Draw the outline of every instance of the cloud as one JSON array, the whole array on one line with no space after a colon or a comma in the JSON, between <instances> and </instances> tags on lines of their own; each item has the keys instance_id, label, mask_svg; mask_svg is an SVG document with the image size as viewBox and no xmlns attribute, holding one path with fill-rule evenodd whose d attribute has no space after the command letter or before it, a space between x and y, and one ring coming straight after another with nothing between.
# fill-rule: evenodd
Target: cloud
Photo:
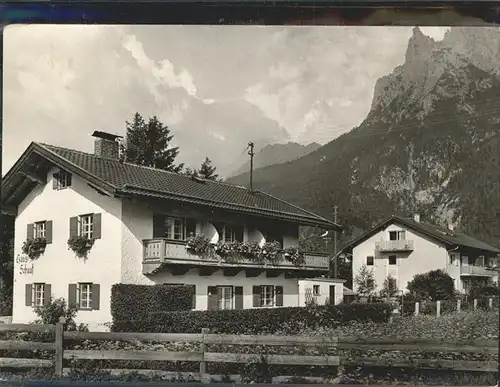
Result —
<instances>
[{"instance_id":1,"label":"cloud","mask_svg":"<svg viewBox=\"0 0 500 387\"><path fill-rule=\"evenodd\" d=\"M89 151L93 148L89 134L98 129L124 135L126 121L137 111L145 116L156 115L171 128L181 149L180 159L195 165L206 156L218 161L216 166L233 164L248 141L253 140L262 142L289 139L287 131L297 140L325 142L350 129L365 117L370 106L375 81L402 63L411 28L393 27L171 26L28 25L14 25L4 29L4 99L3 174L33 140ZM436 37L442 30L432 30Z\"/></svg>"}]
</instances>

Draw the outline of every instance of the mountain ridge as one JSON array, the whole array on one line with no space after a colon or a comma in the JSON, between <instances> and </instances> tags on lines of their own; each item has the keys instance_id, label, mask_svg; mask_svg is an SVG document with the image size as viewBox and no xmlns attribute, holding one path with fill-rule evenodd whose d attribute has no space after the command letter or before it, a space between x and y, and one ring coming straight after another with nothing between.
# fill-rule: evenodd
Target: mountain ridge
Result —
<instances>
[{"instance_id":1,"label":"mountain ridge","mask_svg":"<svg viewBox=\"0 0 500 387\"><path fill-rule=\"evenodd\" d=\"M285 163L300 158L312 152L321 147L321 145L315 142L305 145L290 141L286 143L275 143L266 145L255 154L254 161L254 169L257 169L276 164ZM229 176L236 176L250 170L250 162L246 161L239 167L234 170Z\"/></svg>"},{"instance_id":2,"label":"mountain ridge","mask_svg":"<svg viewBox=\"0 0 500 387\"><path fill-rule=\"evenodd\" d=\"M379 221L393 214L407 216L414 212L421 212L423 219L440 225L453 224L459 229L494 245L500 240L500 192L497 154L500 130L500 111L496 106L500 98L500 81L495 71L485 71L490 60L472 61L467 56L467 52L489 52L489 47L454 50L451 38L457 34L452 28L442 43L422 38L420 30L416 28L409 44L404 64L377 83L371 110L363 122L357 127L308 155L285 164L270 166L254 172L254 186L331 219L333 205L339 206L340 221L349 228L343 237L343 242L366 230ZM229 180L236 183L248 179L244 174ZM486 46L495 44L494 40L479 42ZM477 171L478 164L484 167Z\"/></svg>"}]
</instances>

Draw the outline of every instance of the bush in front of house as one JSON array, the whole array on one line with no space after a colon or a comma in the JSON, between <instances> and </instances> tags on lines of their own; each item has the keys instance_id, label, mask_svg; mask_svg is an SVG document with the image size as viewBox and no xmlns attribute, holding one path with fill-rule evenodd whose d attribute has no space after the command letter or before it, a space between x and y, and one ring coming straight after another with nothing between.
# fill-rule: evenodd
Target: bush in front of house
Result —
<instances>
[{"instance_id":1,"label":"bush in front of house","mask_svg":"<svg viewBox=\"0 0 500 387\"><path fill-rule=\"evenodd\" d=\"M179 311L149 314L149 318L139 319L121 319L119 314L115 313L112 306L113 324L112 331L149 332L192 333L200 333L202 328L207 328L213 333L236 334L296 334L305 328L330 327L349 321L363 321L386 322L389 318L393 308L386 303L368 304L360 304L354 303L331 306L297 307L271 308L235 310L199 311ZM160 308L154 306L155 311Z\"/></svg>"},{"instance_id":2,"label":"bush in front of house","mask_svg":"<svg viewBox=\"0 0 500 387\"><path fill-rule=\"evenodd\" d=\"M193 287L188 285L146 285L124 284L114 284L111 290L111 312L113 320L121 324L128 324L137 321L146 321L157 313L176 311L184 311L191 310L194 306L194 300Z\"/></svg>"}]
</instances>

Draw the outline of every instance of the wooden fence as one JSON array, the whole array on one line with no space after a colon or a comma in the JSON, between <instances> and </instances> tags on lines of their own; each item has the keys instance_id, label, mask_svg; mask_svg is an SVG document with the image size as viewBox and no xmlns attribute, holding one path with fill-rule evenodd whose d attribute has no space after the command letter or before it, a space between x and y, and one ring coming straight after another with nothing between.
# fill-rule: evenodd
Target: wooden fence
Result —
<instances>
[{"instance_id":1,"label":"wooden fence","mask_svg":"<svg viewBox=\"0 0 500 387\"><path fill-rule=\"evenodd\" d=\"M153 360L195 362L199 362L199 373L188 373L197 380L216 380L218 376L207 374L207 363L246 363L261 356L262 352L254 354L209 352L208 345L255 345L303 348L310 347L319 349L321 354L326 348L335 348L341 351L361 349L393 351L410 351L476 353L498 355L498 343L494 341L468 343L462 342L431 342L419 340L372 339L322 337L251 335L211 334L205 329L199 334L96 332L84 332L64 331L62 324L51 325L33 324L0 324L0 332L27 332L50 333L55 335L54 342L39 342L12 340L0 341L0 350L41 350L54 352L53 360L43 359L0 358L0 367L27 368L54 367L55 377L62 377L68 370L63 368L64 360L110 360L149 361ZM493 372L497 372L497 361L468 361L412 358L408 359L388 359L377 357L330 356L331 355L265 355L268 364L299 366L356 366L409 368ZM108 350L64 349L65 342L76 340L122 341L131 342L141 341L152 342L188 342L201 344L199 350L188 352L142 350ZM155 375L155 370L117 369L109 370L113 375L129 371L138 371ZM173 372L163 374L178 374Z\"/></svg>"}]
</instances>

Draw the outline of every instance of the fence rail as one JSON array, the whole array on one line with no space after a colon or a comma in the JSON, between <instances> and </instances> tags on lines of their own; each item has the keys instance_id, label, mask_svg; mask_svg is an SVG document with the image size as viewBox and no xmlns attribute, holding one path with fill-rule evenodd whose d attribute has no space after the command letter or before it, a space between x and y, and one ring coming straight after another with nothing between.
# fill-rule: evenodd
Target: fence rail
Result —
<instances>
[{"instance_id":1,"label":"fence rail","mask_svg":"<svg viewBox=\"0 0 500 387\"><path fill-rule=\"evenodd\" d=\"M199 363L199 373L190 375L205 380L215 376L207 374L207 363L245 363L260 356L263 351L259 349L256 354L214 352L208 350L208 345L219 345L242 346L247 345L330 348L340 351L365 348L392 351L413 351L498 354L498 343L494 341L477 341L473 343L464 341L432 342L413 339L401 340L382 338L371 339L347 337L324 337L249 335L210 334L207 329L203 329L201 334L90 332L63 332L63 324L53 325L38 325L18 324L0 325L0 332L18 332L55 333L55 342L37 342L10 340L0 341L0 350L41 350L54 352L54 360L38 359L0 358L0 367L24 368L53 367L55 376L62 377L64 372L64 360L77 360L182 361ZM265 355L268 363L277 365L352 366L388 367L430 369L443 369L459 371L497 372L497 361L474 361L412 358L406 359L391 359L376 357L358 357L323 355L276 355ZM76 340L82 340L168 342L196 342L201 344L199 349L188 352L141 350L106 350L64 349L64 343ZM169 374L169 372L152 370L139 370L144 373L158 373ZM115 373L119 371L124 372L133 370L124 369L120 370L109 370Z\"/></svg>"}]
</instances>

